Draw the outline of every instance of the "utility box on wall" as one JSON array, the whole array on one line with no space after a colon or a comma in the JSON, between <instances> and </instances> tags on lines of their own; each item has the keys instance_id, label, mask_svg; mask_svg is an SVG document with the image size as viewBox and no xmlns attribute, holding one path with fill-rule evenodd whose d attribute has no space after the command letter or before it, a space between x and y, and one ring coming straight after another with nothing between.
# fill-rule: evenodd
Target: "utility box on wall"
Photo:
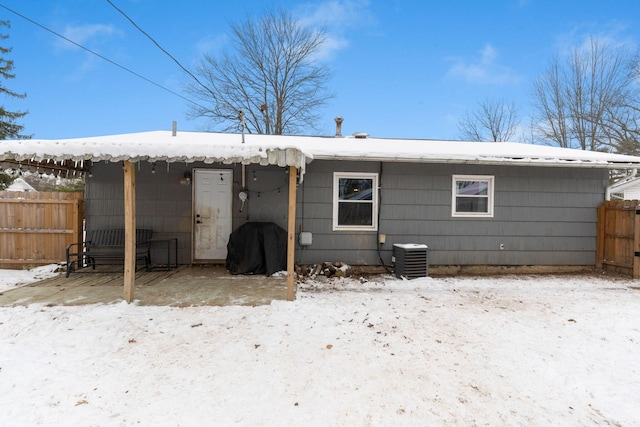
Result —
<instances>
[{"instance_id":1,"label":"utility box on wall","mask_svg":"<svg viewBox=\"0 0 640 427\"><path fill-rule=\"evenodd\" d=\"M395 265L395 275L398 277L402 277L410 279L428 276L428 260L427 256L428 248L426 245L409 243L410 244L393 244L393 256L392 260Z\"/></svg>"},{"instance_id":2,"label":"utility box on wall","mask_svg":"<svg viewBox=\"0 0 640 427\"><path fill-rule=\"evenodd\" d=\"M311 232L300 232L299 237L299 242L300 246L310 246L312 243L312 237L313 237Z\"/></svg>"}]
</instances>

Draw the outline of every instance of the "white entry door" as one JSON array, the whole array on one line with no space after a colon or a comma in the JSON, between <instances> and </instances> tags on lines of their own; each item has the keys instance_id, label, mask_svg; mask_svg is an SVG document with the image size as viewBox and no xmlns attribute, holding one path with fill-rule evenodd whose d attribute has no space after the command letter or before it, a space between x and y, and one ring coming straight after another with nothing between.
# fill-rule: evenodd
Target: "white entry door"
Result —
<instances>
[{"instance_id":1,"label":"white entry door","mask_svg":"<svg viewBox=\"0 0 640 427\"><path fill-rule=\"evenodd\" d=\"M227 245L232 226L232 170L193 170L194 186L193 208L194 216L194 250L193 261L225 260L227 255Z\"/></svg>"}]
</instances>

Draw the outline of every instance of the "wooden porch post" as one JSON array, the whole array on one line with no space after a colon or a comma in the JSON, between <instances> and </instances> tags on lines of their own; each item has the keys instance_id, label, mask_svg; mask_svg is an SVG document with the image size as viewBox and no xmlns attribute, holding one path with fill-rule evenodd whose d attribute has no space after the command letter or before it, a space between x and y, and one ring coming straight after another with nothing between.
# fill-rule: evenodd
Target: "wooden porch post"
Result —
<instances>
[{"instance_id":1,"label":"wooden porch post","mask_svg":"<svg viewBox=\"0 0 640 427\"><path fill-rule=\"evenodd\" d=\"M296 293L295 282L295 267L294 263L295 257L295 230L296 208L296 193L297 171L297 167L289 166L289 173L288 222L287 269L287 300L291 301L295 300Z\"/></svg>"},{"instance_id":2,"label":"wooden porch post","mask_svg":"<svg viewBox=\"0 0 640 427\"><path fill-rule=\"evenodd\" d=\"M130 161L124 161L124 199L125 231L125 237L124 278L124 298L128 303L132 302L134 298L136 251L136 216L135 201L135 163Z\"/></svg>"}]
</instances>

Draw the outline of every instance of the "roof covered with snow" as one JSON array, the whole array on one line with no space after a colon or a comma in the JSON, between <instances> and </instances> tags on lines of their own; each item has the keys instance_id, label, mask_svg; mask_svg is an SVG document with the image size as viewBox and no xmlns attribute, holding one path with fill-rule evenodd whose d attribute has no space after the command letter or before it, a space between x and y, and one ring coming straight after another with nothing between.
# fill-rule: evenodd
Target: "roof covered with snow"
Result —
<instances>
[{"instance_id":1,"label":"roof covered with snow","mask_svg":"<svg viewBox=\"0 0 640 427\"><path fill-rule=\"evenodd\" d=\"M6 191L33 191L31 192L37 191L35 188L22 178L18 177L6 188Z\"/></svg>"},{"instance_id":2,"label":"roof covered with snow","mask_svg":"<svg viewBox=\"0 0 640 427\"><path fill-rule=\"evenodd\" d=\"M51 160L61 161L65 160L82 161L150 161L223 163L227 164L236 163L248 164L253 163L303 167L309 159L285 137L268 142L254 139L243 144L242 135L198 132L178 132L174 137L170 131L153 131L147 132L94 137L53 140L14 140L0 141L0 160L34 161Z\"/></svg>"},{"instance_id":3,"label":"roof covered with snow","mask_svg":"<svg viewBox=\"0 0 640 427\"><path fill-rule=\"evenodd\" d=\"M12 140L0 141L0 160L33 161L51 160L94 161L149 161L222 163L226 164L239 163L245 164L256 163L266 165L293 166L304 169L305 164L317 159L441 163L494 164L612 168L636 168L640 166L640 157L510 142L475 142L407 139L263 135L196 132L178 132L174 137L171 131L153 131L147 132L83 138L52 140Z\"/></svg>"}]
</instances>

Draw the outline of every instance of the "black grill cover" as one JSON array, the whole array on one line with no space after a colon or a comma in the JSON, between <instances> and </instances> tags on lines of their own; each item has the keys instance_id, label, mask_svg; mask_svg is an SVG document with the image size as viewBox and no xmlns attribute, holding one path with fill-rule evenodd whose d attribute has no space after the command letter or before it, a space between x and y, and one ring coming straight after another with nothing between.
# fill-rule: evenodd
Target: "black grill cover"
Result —
<instances>
[{"instance_id":1,"label":"black grill cover","mask_svg":"<svg viewBox=\"0 0 640 427\"><path fill-rule=\"evenodd\" d=\"M287 232L273 222L247 222L231 233L227 247L226 268L233 274L265 274L269 276L279 271L286 270L287 244Z\"/></svg>"}]
</instances>

